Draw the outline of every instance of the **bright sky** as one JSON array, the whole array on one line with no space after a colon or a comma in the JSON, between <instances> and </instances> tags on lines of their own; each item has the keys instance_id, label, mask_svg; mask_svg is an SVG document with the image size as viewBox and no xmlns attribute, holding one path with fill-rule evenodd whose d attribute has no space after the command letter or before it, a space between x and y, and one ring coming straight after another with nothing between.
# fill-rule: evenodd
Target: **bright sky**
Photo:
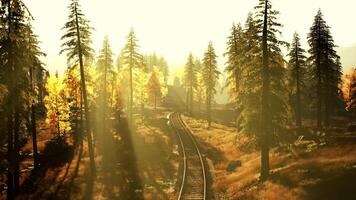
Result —
<instances>
[{"instance_id":1,"label":"bright sky","mask_svg":"<svg viewBox=\"0 0 356 200\"><path fill-rule=\"evenodd\" d=\"M209 41L213 41L219 57L219 62L222 69L224 61L222 54L225 50L226 40L233 22L239 22L244 23L248 13L257 4L258 0L99 0L81 0L83 11L95 29L93 36L93 48L98 52L105 34L108 34L114 52L119 53L124 44L126 36L130 28L133 27L139 40L139 44L143 53L149 53L154 51L159 55L164 55L171 66L179 66L185 63L189 52L201 57L206 49ZM280 21L284 25L283 32L283 39L289 42L296 30L304 40L306 50L306 37L317 10L321 8L327 22L330 26L336 44L342 47L348 47L356 45L356 25L349 23L356 18L356 0L272 0L274 7L281 12ZM66 69L66 58L59 55L61 42L60 38L63 33L61 29L67 19L69 0L23 0L31 11L35 19L33 24L41 42L42 50L49 55L43 60L52 73L57 70L61 73Z\"/></svg>"}]
</instances>

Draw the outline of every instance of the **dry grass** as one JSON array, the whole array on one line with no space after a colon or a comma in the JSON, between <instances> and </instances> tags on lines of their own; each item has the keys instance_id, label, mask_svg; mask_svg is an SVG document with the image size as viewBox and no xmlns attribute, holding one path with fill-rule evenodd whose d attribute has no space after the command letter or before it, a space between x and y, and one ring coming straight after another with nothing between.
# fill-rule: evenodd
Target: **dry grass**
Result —
<instances>
[{"instance_id":1,"label":"dry grass","mask_svg":"<svg viewBox=\"0 0 356 200\"><path fill-rule=\"evenodd\" d=\"M270 155L271 169L271 180L263 183L259 182L260 156L259 151L245 151L244 147L249 143L254 142L246 136L237 136L235 128L214 123L211 128L207 129L206 122L185 116L184 119L194 132L200 142L204 152L207 154L207 158L213 162L214 169L211 169L214 178L213 188L216 194L223 194L229 199L264 199L268 200L303 199L320 199L319 191L329 190L332 196L333 186L336 192L349 192L351 191L343 188L347 181L354 185L356 182L352 177L347 177L350 170L356 175L356 146L352 144L317 146L309 150L306 146L295 146L292 152L286 151L278 152L273 148ZM227 172L226 168L230 162L238 159L242 162L242 166L237 168L234 172ZM339 183L344 185L336 189L333 185ZM222 159L217 156L222 156Z\"/></svg>"}]
</instances>

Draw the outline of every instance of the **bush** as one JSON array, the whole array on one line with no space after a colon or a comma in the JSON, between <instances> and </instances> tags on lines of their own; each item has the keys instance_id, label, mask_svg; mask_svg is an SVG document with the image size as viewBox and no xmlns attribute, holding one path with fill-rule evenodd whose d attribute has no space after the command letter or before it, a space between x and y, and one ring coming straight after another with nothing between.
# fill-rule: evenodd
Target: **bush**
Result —
<instances>
[{"instance_id":1,"label":"bush","mask_svg":"<svg viewBox=\"0 0 356 200\"><path fill-rule=\"evenodd\" d=\"M41 164L48 167L55 167L60 166L68 162L72 159L74 151L74 147L73 146L68 144L65 137L63 136L56 136L56 137L47 142L46 143L45 148L43 152L42 160Z\"/></svg>"}]
</instances>

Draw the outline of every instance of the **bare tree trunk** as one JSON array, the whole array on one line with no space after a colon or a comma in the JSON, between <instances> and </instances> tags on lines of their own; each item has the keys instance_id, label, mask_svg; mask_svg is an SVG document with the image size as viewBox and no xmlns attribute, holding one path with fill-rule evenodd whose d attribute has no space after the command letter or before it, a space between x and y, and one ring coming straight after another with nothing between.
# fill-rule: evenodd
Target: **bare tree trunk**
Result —
<instances>
[{"instance_id":1,"label":"bare tree trunk","mask_svg":"<svg viewBox=\"0 0 356 200\"><path fill-rule=\"evenodd\" d=\"M298 47L297 42L296 45L296 50L295 54L296 58L296 82L297 86L296 97L297 98L296 103L296 126L300 129L302 128L301 115L301 102L300 85L300 66L299 62Z\"/></svg>"},{"instance_id":2,"label":"bare tree trunk","mask_svg":"<svg viewBox=\"0 0 356 200\"><path fill-rule=\"evenodd\" d=\"M189 89L186 89L186 112L189 112Z\"/></svg>"},{"instance_id":3,"label":"bare tree trunk","mask_svg":"<svg viewBox=\"0 0 356 200\"><path fill-rule=\"evenodd\" d=\"M193 115L193 86L191 82L190 91L190 114Z\"/></svg>"},{"instance_id":4,"label":"bare tree trunk","mask_svg":"<svg viewBox=\"0 0 356 200\"><path fill-rule=\"evenodd\" d=\"M13 130L14 126L13 119L13 115L14 109L13 104L10 99L9 105L8 116L7 122L8 124L7 130L8 132L8 144L7 159L9 164L7 172L7 199L10 200L14 200L15 198L14 185L14 153ZM11 0L8 0L7 3L8 3L7 7L8 11L8 32L9 52L8 61L9 67L14 68L12 60L12 52L10 35L11 33L11 18L12 20L11 11ZM10 94L12 97L13 95L13 82L11 78L9 82L9 87L11 87Z\"/></svg>"},{"instance_id":5,"label":"bare tree trunk","mask_svg":"<svg viewBox=\"0 0 356 200\"><path fill-rule=\"evenodd\" d=\"M7 156L8 163L7 178L7 198L8 200L12 200L15 198L14 189L14 156L13 130L13 112L12 105L10 105L10 107L7 120L8 126L7 128L8 134L7 138L8 136Z\"/></svg>"},{"instance_id":6,"label":"bare tree trunk","mask_svg":"<svg viewBox=\"0 0 356 200\"><path fill-rule=\"evenodd\" d=\"M75 4L76 24L78 43L79 57L80 69L81 83L83 96L84 102L84 107L86 120L86 133L88 141L88 145L90 161L91 173L91 178L94 178L96 173L95 170L94 150L93 145L92 136L91 134L90 117L86 89L85 76L83 62L83 58L81 46L81 40L79 26L77 10L77 8Z\"/></svg>"},{"instance_id":7,"label":"bare tree trunk","mask_svg":"<svg viewBox=\"0 0 356 200\"><path fill-rule=\"evenodd\" d=\"M31 113L31 124L32 140L33 150L34 168L37 169L38 169L39 165L38 154L37 143L37 139L36 122L36 112L34 102L32 102Z\"/></svg>"},{"instance_id":8,"label":"bare tree trunk","mask_svg":"<svg viewBox=\"0 0 356 200\"><path fill-rule=\"evenodd\" d=\"M269 148L270 126L268 114L269 108L269 85L270 79L269 75L268 56L267 36L268 32L268 0L265 0L264 22L263 29L262 45L263 49L263 72L262 76L263 80L262 87L262 95L261 99L262 103L262 125L261 129L262 133L261 144L261 180L263 181L267 179L269 175Z\"/></svg>"},{"instance_id":9,"label":"bare tree trunk","mask_svg":"<svg viewBox=\"0 0 356 200\"><path fill-rule=\"evenodd\" d=\"M207 110L207 115L208 127L211 127L211 96L210 91L207 95L207 104L206 102Z\"/></svg>"},{"instance_id":10,"label":"bare tree trunk","mask_svg":"<svg viewBox=\"0 0 356 200\"><path fill-rule=\"evenodd\" d=\"M34 169L38 169L39 163L38 159L37 140L36 120L36 113L35 102L36 101L32 100L31 109L31 129L32 139L33 153ZM34 68L32 65L30 68L30 76L31 92L33 96L34 94L34 79L33 81Z\"/></svg>"},{"instance_id":11,"label":"bare tree trunk","mask_svg":"<svg viewBox=\"0 0 356 200\"><path fill-rule=\"evenodd\" d=\"M317 128L320 130L322 127L322 83L321 64L320 51L318 50L316 59L317 77ZM319 21L318 30L318 49L320 46L320 41L319 41L321 36L320 31L320 23Z\"/></svg>"},{"instance_id":12,"label":"bare tree trunk","mask_svg":"<svg viewBox=\"0 0 356 200\"><path fill-rule=\"evenodd\" d=\"M331 92L330 89L327 84L328 81L331 81L331 79L328 72L326 72L326 79L324 85L324 103L325 109L324 118L324 124L327 128L330 124L330 103L332 96L330 93ZM326 63L325 64L327 68L329 68L328 53L329 55L328 47L327 47L325 59L326 59Z\"/></svg>"},{"instance_id":13,"label":"bare tree trunk","mask_svg":"<svg viewBox=\"0 0 356 200\"><path fill-rule=\"evenodd\" d=\"M133 66L132 66L133 64L132 59L134 58L130 58L129 70L130 72L129 76L130 80L130 98L129 102L130 108L129 110L130 114L129 121L131 124L133 121L133 74L132 70Z\"/></svg>"},{"instance_id":14,"label":"bare tree trunk","mask_svg":"<svg viewBox=\"0 0 356 200\"><path fill-rule=\"evenodd\" d=\"M15 111L14 122L14 163L14 189L15 195L17 195L19 194L20 182L20 154L19 156L20 148L19 134L20 122L20 116L18 108L17 107ZM17 106L16 104L15 106Z\"/></svg>"}]
</instances>

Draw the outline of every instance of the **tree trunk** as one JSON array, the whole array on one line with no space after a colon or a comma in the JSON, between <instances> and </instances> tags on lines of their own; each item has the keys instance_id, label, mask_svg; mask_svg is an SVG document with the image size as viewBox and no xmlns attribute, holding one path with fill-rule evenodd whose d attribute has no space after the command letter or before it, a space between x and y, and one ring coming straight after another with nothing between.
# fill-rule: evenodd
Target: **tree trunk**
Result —
<instances>
[{"instance_id":1,"label":"tree trunk","mask_svg":"<svg viewBox=\"0 0 356 200\"><path fill-rule=\"evenodd\" d=\"M189 112L189 90L187 87L186 92L186 112Z\"/></svg>"},{"instance_id":2,"label":"tree trunk","mask_svg":"<svg viewBox=\"0 0 356 200\"><path fill-rule=\"evenodd\" d=\"M33 153L34 165L34 169L38 169L39 165L38 155L37 144L37 139L36 122L36 114L34 102L32 102L31 113L31 127L32 137Z\"/></svg>"},{"instance_id":3,"label":"tree trunk","mask_svg":"<svg viewBox=\"0 0 356 200\"><path fill-rule=\"evenodd\" d=\"M325 120L324 123L325 127L328 127L330 124L330 102L332 98L331 92L332 88L329 88L328 86L329 81L331 81L331 79L329 73L331 73L326 71L325 73L326 79L324 85L324 104L325 108L324 119ZM329 55L328 46L327 48L325 58L326 64L325 62L326 68L330 68L329 65L329 61L328 59Z\"/></svg>"},{"instance_id":4,"label":"tree trunk","mask_svg":"<svg viewBox=\"0 0 356 200\"><path fill-rule=\"evenodd\" d=\"M130 109L129 113L130 117L129 118L129 122L132 123L133 121L133 74L132 69L133 71L132 66L132 57L131 59L129 69L130 73L129 77L130 79L130 97L129 104L130 106L129 111Z\"/></svg>"},{"instance_id":5,"label":"tree trunk","mask_svg":"<svg viewBox=\"0 0 356 200\"><path fill-rule=\"evenodd\" d=\"M14 163L14 189L15 195L17 195L19 194L20 186L20 154L19 156L20 148L19 134L20 122L20 115L18 110L17 107L15 111L14 122Z\"/></svg>"},{"instance_id":6,"label":"tree trunk","mask_svg":"<svg viewBox=\"0 0 356 200\"><path fill-rule=\"evenodd\" d=\"M206 102L207 110L207 115L208 127L211 127L211 95L210 92L207 96L207 104Z\"/></svg>"},{"instance_id":7,"label":"tree trunk","mask_svg":"<svg viewBox=\"0 0 356 200\"><path fill-rule=\"evenodd\" d=\"M80 128L78 134L80 134L79 136L79 140L81 144L83 141L83 132L84 128L83 117L84 119L83 112L83 96L82 89L80 86Z\"/></svg>"},{"instance_id":8,"label":"tree trunk","mask_svg":"<svg viewBox=\"0 0 356 200\"><path fill-rule=\"evenodd\" d=\"M322 82L321 65L320 50L318 50L316 59L317 77L317 128L320 130L322 127ZM320 23L319 21L318 30L318 48L320 48L320 36L321 38L320 29Z\"/></svg>"},{"instance_id":9,"label":"tree trunk","mask_svg":"<svg viewBox=\"0 0 356 200\"><path fill-rule=\"evenodd\" d=\"M263 181L267 179L269 175L269 144L270 126L268 113L269 111L269 85L270 79L269 75L268 56L267 36L268 32L268 0L265 0L265 9L264 16L263 35L262 39L263 51L263 72L262 76L263 80L262 87L262 95L261 99L262 103L262 125L261 129L262 133L261 144L261 180Z\"/></svg>"},{"instance_id":10,"label":"tree trunk","mask_svg":"<svg viewBox=\"0 0 356 200\"><path fill-rule=\"evenodd\" d=\"M7 198L8 200L12 200L15 198L14 189L14 173L13 175L14 169L14 159L13 132L13 112L12 105L10 105L10 107L7 120L8 126L7 128L8 134L7 138L8 136L7 156L8 163L7 178Z\"/></svg>"},{"instance_id":11,"label":"tree trunk","mask_svg":"<svg viewBox=\"0 0 356 200\"><path fill-rule=\"evenodd\" d=\"M103 122L103 128L105 132L105 121L106 115L107 99L107 62L108 64L107 59L105 56L105 61L104 65L105 63L104 70L104 86L103 91L104 89L103 96L103 116L102 118ZM104 55L107 55L107 51L106 54Z\"/></svg>"},{"instance_id":12,"label":"tree trunk","mask_svg":"<svg viewBox=\"0 0 356 200\"><path fill-rule=\"evenodd\" d=\"M93 146L90 123L90 119L88 103L86 89L85 76L83 62L83 58L81 46L80 34L78 18L77 9L76 5L75 4L76 24L77 33L79 56L80 72L81 80L82 94L83 92L84 107L86 120L86 133L88 141L88 145L90 161L91 174L91 178L94 178L96 173L95 170L94 150Z\"/></svg>"},{"instance_id":13,"label":"tree trunk","mask_svg":"<svg viewBox=\"0 0 356 200\"><path fill-rule=\"evenodd\" d=\"M36 113L35 102L36 101L32 100L31 109L31 130L32 138L33 154L34 170L38 169L39 164L38 157L37 144L37 140L36 121ZM34 66L30 67L30 76L31 92L32 94L30 95L34 95L34 79L33 81Z\"/></svg>"},{"instance_id":14,"label":"tree trunk","mask_svg":"<svg viewBox=\"0 0 356 200\"><path fill-rule=\"evenodd\" d=\"M157 100L156 102L157 95L155 93L154 98L154 108L156 112L156 108Z\"/></svg>"},{"instance_id":15,"label":"tree trunk","mask_svg":"<svg viewBox=\"0 0 356 200\"><path fill-rule=\"evenodd\" d=\"M10 99L9 105L8 116L7 122L8 124L7 130L8 128L8 141L7 158L8 162L7 179L7 199L9 200L13 200L15 199L14 186L14 153L13 132L14 125L13 120L13 113L14 109L13 104ZM12 60L12 55L11 40L10 36L11 32L11 0L7 0L8 18L8 34L9 50L8 48L9 54L8 59L9 67L14 68ZM9 82L10 95L13 96L12 94L13 90L13 82L11 78Z\"/></svg>"},{"instance_id":16,"label":"tree trunk","mask_svg":"<svg viewBox=\"0 0 356 200\"><path fill-rule=\"evenodd\" d=\"M191 82L190 91L190 114L193 115L193 86Z\"/></svg>"},{"instance_id":17,"label":"tree trunk","mask_svg":"<svg viewBox=\"0 0 356 200\"><path fill-rule=\"evenodd\" d=\"M235 114L236 112L235 125L238 132L239 129L239 112L238 101L237 97L238 99L239 89L239 84L238 79L239 81L238 75L238 71L236 71L235 74L236 78L235 76L235 91L237 96L236 99L236 105ZM238 51L236 50L235 50L236 52ZM236 48L236 45L235 46Z\"/></svg>"},{"instance_id":18,"label":"tree trunk","mask_svg":"<svg viewBox=\"0 0 356 200\"><path fill-rule=\"evenodd\" d=\"M141 103L141 112L142 122L144 122L144 105L145 104Z\"/></svg>"},{"instance_id":19,"label":"tree trunk","mask_svg":"<svg viewBox=\"0 0 356 200\"><path fill-rule=\"evenodd\" d=\"M298 45L295 46L296 50L295 54L296 58L296 82L297 86L296 97L296 126L300 129L302 128L301 115L301 102L300 85L300 68L298 52Z\"/></svg>"}]
</instances>

